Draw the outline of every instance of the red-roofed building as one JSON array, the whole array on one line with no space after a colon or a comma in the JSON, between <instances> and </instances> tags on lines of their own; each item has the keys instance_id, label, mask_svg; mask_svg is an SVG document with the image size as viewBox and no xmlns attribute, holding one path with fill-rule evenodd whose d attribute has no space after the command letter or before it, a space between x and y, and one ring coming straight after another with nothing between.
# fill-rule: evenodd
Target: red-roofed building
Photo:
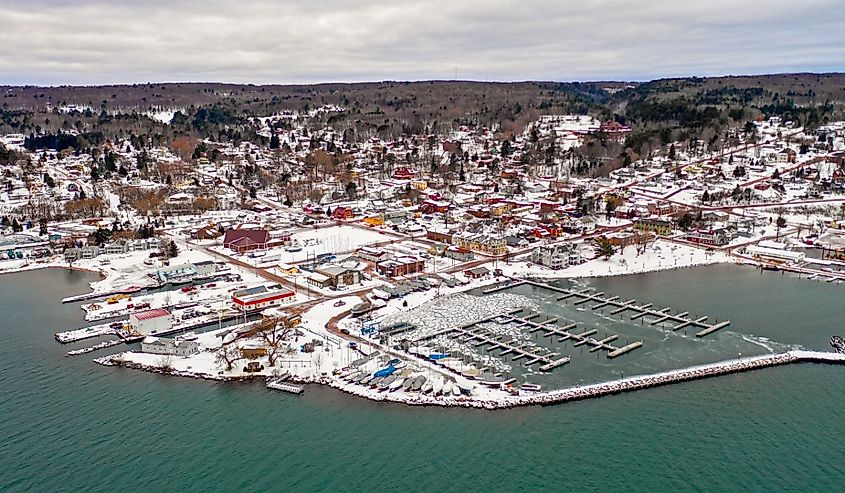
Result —
<instances>
[{"instance_id":1,"label":"red-roofed building","mask_svg":"<svg viewBox=\"0 0 845 493\"><path fill-rule=\"evenodd\" d=\"M253 230L235 229L231 229L225 232L223 246L239 253L246 251L266 249L270 238L269 230L263 229Z\"/></svg>"},{"instance_id":2,"label":"red-roofed building","mask_svg":"<svg viewBox=\"0 0 845 493\"><path fill-rule=\"evenodd\" d=\"M354 213L351 207L345 207L337 206L332 213L332 217L335 219L341 219L339 220L348 219L354 217Z\"/></svg>"},{"instance_id":3,"label":"red-roofed building","mask_svg":"<svg viewBox=\"0 0 845 493\"><path fill-rule=\"evenodd\" d=\"M280 305L287 299L291 299L296 295L293 291L288 289L279 287L278 289L264 291L251 294L235 294L233 297L233 302L241 311L251 311Z\"/></svg>"},{"instance_id":4,"label":"red-roofed building","mask_svg":"<svg viewBox=\"0 0 845 493\"><path fill-rule=\"evenodd\" d=\"M159 333L163 331L168 330L172 327L171 313L164 309L152 309L129 314L129 324L133 332L146 335L147 334Z\"/></svg>"}]
</instances>

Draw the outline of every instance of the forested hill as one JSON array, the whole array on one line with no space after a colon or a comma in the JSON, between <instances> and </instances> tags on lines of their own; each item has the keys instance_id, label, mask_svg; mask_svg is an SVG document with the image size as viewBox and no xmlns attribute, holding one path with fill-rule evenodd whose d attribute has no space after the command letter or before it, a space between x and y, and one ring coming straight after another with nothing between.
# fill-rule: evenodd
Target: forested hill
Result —
<instances>
[{"instance_id":1,"label":"forested hill","mask_svg":"<svg viewBox=\"0 0 845 493\"><path fill-rule=\"evenodd\" d=\"M388 138L411 133L436 133L461 124L495 128L505 135L520 131L526 123L545 113L588 113L602 120L614 119L634 128L626 145L637 150L644 141L661 142L699 138L708 140L731 125L766 116L781 116L811 127L842 117L845 98L845 74L780 74L759 76L663 79L647 82L590 82L578 83L532 82L504 83L453 81L397 82L301 85L246 85L207 83L180 83L103 86L18 87L0 86L0 133L56 133L70 129L107 138L127 132L158 137L165 140L185 134L222 140L253 140L261 138L250 133L247 119L286 110L307 111L327 105L338 105L345 110L326 117L325 123L346 132L351 129L358 139L373 136ZM165 125L145 115L160 110L179 110L171 125ZM79 111L59 112L70 105L78 107Z\"/></svg>"}]
</instances>

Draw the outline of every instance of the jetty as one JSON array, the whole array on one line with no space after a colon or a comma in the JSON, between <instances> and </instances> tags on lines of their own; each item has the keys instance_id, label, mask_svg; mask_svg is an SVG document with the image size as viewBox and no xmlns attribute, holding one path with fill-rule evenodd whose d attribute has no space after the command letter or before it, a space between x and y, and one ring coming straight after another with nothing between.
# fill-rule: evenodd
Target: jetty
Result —
<instances>
[{"instance_id":1,"label":"jetty","mask_svg":"<svg viewBox=\"0 0 845 493\"><path fill-rule=\"evenodd\" d=\"M769 354L735 359L652 374L634 376L616 380L535 394L487 408L508 407L516 405L551 404L598 397L700 379L794 363L845 364L845 354L813 351L791 351L783 353Z\"/></svg>"}]
</instances>

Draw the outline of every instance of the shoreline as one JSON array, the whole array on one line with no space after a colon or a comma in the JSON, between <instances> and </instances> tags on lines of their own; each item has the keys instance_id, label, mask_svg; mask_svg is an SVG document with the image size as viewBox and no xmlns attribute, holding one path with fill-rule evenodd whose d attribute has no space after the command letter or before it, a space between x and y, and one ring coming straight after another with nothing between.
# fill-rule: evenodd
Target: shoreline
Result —
<instances>
[{"instance_id":1,"label":"shoreline","mask_svg":"<svg viewBox=\"0 0 845 493\"><path fill-rule=\"evenodd\" d=\"M658 387L793 364L834 364L845 365L845 354L815 351L794 350L782 353L775 353L738 359L727 360L679 369L640 375L604 382L515 396L508 396L501 399L481 399L465 396L438 398L425 395L394 394L389 392L371 392L369 388L347 383L341 380L325 376L317 378L290 377L285 380L298 384L321 384L353 396L360 397L376 402L387 402L411 406L456 407L492 410L512 409L517 407L555 405L575 401L597 398ZM228 376L189 371L165 370L157 366L125 361L117 357L122 353L92 360L103 366L115 366L169 376L175 376L214 381L231 382L243 382L263 379L267 382L273 378L264 375L246 376Z\"/></svg>"}]
</instances>

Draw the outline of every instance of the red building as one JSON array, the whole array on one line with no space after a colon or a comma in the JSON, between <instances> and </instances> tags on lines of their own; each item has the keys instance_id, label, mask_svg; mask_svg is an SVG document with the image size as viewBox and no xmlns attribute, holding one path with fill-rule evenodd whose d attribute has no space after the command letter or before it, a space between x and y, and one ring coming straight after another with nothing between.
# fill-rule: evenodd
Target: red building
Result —
<instances>
[{"instance_id":1,"label":"red building","mask_svg":"<svg viewBox=\"0 0 845 493\"><path fill-rule=\"evenodd\" d=\"M349 219L353 217L354 213L352 209L348 207L342 207L338 206L332 213L332 217L335 219Z\"/></svg>"},{"instance_id":2,"label":"red building","mask_svg":"<svg viewBox=\"0 0 845 493\"><path fill-rule=\"evenodd\" d=\"M225 234L223 243L225 248L241 253L245 251L260 250L266 249L270 238L269 231L264 229L254 230L230 229Z\"/></svg>"},{"instance_id":3,"label":"red building","mask_svg":"<svg viewBox=\"0 0 845 493\"><path fill-rule=\"evenodd\" d=\"M278 288L280 289L258 291L252 290L246 290L234 294L232 301L241 311L250 311L279 305L285 300L295 296L294 292L285 288Z\"/></svg>"},{"instance_id":4,"label":"red building","mask_svg":"<svg viewBox=\"0 0 845 493\"><path fill-rule=\"evenodd\" d=\"M415 173L407 168L403 167L397 169L394 173L394 178L402 180L409 180L415 178Z\"/></svg>"},{"instance_id":5,"label":"red building","mask_svg":"<svg viewBox=\"0 0 845 493\"><path fill-rule=\"evenodd\" d=\"M444 213L448 212L449 208L449 203L445 202L439 202L431 200L427 200L422 204L421 204L419 209L422 213L426 214L437 213Z\"/></svg>"}]
</instances>

